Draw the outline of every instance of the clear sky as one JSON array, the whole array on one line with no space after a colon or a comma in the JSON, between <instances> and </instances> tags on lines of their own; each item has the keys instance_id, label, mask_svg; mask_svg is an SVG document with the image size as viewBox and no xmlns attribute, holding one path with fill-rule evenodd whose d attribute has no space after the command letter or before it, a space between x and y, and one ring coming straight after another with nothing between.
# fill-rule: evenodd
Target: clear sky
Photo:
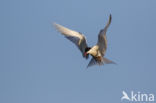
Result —
<instances>
[{"instance_id":1,"label":"clear sky","mask_svg":"<svg viewBox=\"0 0 156 103\"><path fill-rule=\"evenodd\" d=\"M120 100L123 90L129 93L132 91L144 93L153 93L156 95L156 22L156 0L1 0L0 3L0 76L0 103L120 103L124 103ZM89 46L93 46L97 41L97 36L99 32L105 25L109 17L110 12L112 15L112 22L107 32L108 46L106 57L116 62L117 65L94 66L86 70L86 67L89 61L82 58L81 54L77 48L71 42L67 40L54 29L51 24L55 22L77 31L81 32L86 35Z\"/></svg>"}]
</instances>

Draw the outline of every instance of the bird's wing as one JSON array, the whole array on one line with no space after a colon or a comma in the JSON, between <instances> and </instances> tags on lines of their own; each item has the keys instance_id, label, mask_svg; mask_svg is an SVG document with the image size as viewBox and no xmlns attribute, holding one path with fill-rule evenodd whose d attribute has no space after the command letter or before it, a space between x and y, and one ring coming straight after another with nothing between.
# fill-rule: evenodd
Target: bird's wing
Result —
<instances>
[{"instance_id":1,"label":"bird's wing","mask_svg":"<svg viewBox=\"0 0 156 103\"><path fill-rule=\"evenodd\" d=\"M104 29L103 29L99 32L97 45L99 45L99 49L101 54L102 54L103 57L104 55L104 54L107 48L107 44L106 33L109 26L111 22L112 17L111 14L110 14L108 23L106 25Z\"/></svg>"},{"instance_id":2,"label":"bird's wing","mask_svg":"<svg viewBox=\"0 0 156 103\"><path fill-rule=\"evenodd\" d=\"M55 28L69 40L73 42L79 49L82 53L83 57L86 57L84 56L85 48L89 47L87 45L87 44L85 36L79 32L77 32L73 30L71 30L59 24L53 23L55 24L53 24Z\"/></svg>"}]
</instances>

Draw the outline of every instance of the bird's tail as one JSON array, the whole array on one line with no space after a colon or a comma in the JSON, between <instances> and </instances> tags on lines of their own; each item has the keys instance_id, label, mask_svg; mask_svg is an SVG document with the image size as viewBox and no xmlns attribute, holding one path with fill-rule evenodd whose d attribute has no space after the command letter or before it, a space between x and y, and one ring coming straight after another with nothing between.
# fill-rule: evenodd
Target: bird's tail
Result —
<instances>
[{"instance_id":1,"label":"bird's tail","mask_svg":"<svg viewBox=\"0 0 156 103\"><path fill-rule=\"evenodd\" d=\"M116 64L116 63L104 57L103 56L103 61L102 59L103 64Z\"/></svg>"},{"instance_id":2,"label":"bird's tail","mask_svg":"<svg viewBox=\"0 0 156 103\"><path fill-rule=\"evenodd\" d=\"M87 68L94 65L98 65L111 64L116 64L116 63L104 57L103 57L101 62L97 61L93 58L91 59L87 67Z\"/></svg>"}]
</instances>

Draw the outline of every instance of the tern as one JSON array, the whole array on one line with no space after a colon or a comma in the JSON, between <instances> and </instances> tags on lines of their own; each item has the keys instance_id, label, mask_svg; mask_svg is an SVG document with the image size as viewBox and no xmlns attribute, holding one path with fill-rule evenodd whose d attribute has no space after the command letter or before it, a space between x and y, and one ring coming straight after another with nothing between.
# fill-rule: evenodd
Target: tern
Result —
<instances>
[{"instance_id":1,"label":"tern","mask_svg":"<svg viewBox=\"0 0 156 103\"><path fill-rule=\"evenodd\" d=\"M107 42L106 33L109 26L111 22L112 18L111 14L110 13L109 19L105 27L103 28L105 29L100 30L99 34L98 35L98 40L96 45L92 47L89 47L87 44L86 38L85 37L82 33L72 30L61 25L56 23L53 23L54 27L63 35L69 40L75 44L81 52L83 57L87 59L88 59L89 55L93 56L92 57L92 58L87 66L87 68L94 65L112 64L114 64L116 63L104 57L106 52L107 46Z\"/></svg>"}]
</instances>

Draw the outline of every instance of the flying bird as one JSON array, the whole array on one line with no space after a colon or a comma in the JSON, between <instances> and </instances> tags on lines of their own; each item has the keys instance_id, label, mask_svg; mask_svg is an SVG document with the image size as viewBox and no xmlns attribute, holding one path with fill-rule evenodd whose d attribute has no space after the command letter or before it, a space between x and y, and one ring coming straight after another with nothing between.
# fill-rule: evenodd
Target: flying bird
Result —
<instances>
[{"instance_id":1,"label":"flying bird","mask_svg":"<svg viewBox=\"0 0 156 103\"><path fill-rule=\"evenodd\" d=\"M111 64L116 63L104 57L105 53L106 53L107 45L106 32L111 22L112 17L110 13L109 19L105 27L103 28L105 29L100 30L99 34L98 35L98 40L96 45L92 47L89 47L87 44L87 42L85 36L81 33L67 28L59 24L53 23L55 24L53 24L55 28L69 40L75 44L81 52L83 57L87 59L88 59L89 55L93 56L92 57L92 58L89 63L87 67L89 67L95 65Z\"/></svg>"}]
</instances>

